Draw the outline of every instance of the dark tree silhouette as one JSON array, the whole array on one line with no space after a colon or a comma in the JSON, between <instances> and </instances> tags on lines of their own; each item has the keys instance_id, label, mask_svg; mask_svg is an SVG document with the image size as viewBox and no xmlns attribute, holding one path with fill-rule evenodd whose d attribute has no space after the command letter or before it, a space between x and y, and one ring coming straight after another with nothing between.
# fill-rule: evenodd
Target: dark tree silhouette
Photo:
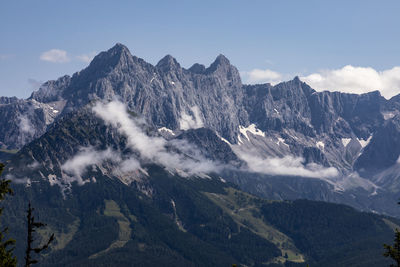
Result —
<instances>
[{"instance_id":1,"label":"dark tree silhouette","mask_svg":"<svg viewBox=\"0 0 400 267\"><path fill-rule=\"evenodd\" d=\"M31 203L29 201L29 204L27 212L28 232L27 237L27 246L25 260L25 267L28 267L34 264L38 263L38 260L33 259L31 255L32 251L39 255L43 250L47 249L51 242L54 241L54 233L50 236L49 240L42 246L41 246L34 248L33 245L34 240L33 237L33 233L37 230L35 229L40 228L46 226L44 223L35 221L34 217L32 213L33 213L34 208L31 207Z\"/></svg>"},{"instance_id":2,"label":"dark tree silhouette","mask_svg":"<svg viewBox=\"0 0 400 267\"><path fill-rule=\"evenodd\" d=\"M390 257L391 258L395 261L397 265L392 264L391 267L400 267L400 231L397 229L396 228L394 243L395 244L391 245L384 244L385 252L383 255L386 257Z\"/></svg>"},{"instance_id":3,"label":"dark tree silhouette","mask_svg":"<svg viewBox=\"0 0 400 267\"><path fill-rule=\"evenodd\" d=\"M383 245L386 251L385 251L383 255L386 257L389 257L396 261L397 265L392 264L389 266L394 267L400 267L400 232L396 227L395 233L395 237L393 246L385 244ZM399 204L400 204L400 202L396 203Z\"/></svg>"},{"instance_id":4,"label":"dark tree silhouette","mask_svg":"<svg viewBox=\"0 0 400 267\"><path fill-rule=\"evenodd\" d=\"M1 230L0 231L0 266L7 267L12 267L16 266L17 262L17 260L15 256L13 256L13 252L15 243L15 240L11 239L3 240L5 239L5 235L8 231L7 227ZM6 195L14 193L10 187L10 180L1 179L0 182L0 201L4 200L6 196ZM0 176L4 168L4 164L0 163ZM4 208L0 207L0 217Z\"/></svg>"}]
</instances>

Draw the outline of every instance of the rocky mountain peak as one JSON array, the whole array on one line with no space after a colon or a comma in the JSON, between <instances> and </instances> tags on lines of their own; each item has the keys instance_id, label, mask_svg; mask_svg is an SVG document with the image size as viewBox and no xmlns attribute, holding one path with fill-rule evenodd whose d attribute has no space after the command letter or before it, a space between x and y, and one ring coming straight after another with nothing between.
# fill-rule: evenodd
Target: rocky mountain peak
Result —
<instances>
[{"instance_id":1,"label":"rocky mountain peak","mask_svg":"<svg viewBox=\"0 0 400 267\"><path fill-rule=\"evenodd\" d=\"M215 62L220 63L218 64L223 64L230 65L230 62L227 57L226 58L223 54L219 54L216 59Z\"/></svg>"},{"instance_id":2,"label":"rocky mountain peak","mask_svg":"<svg viewBox=\"0 0 400 267\"><path fill-rule=\"evenodd\" d=\"M380 99L381 95L381 94L379 90L374 90L376 91L372 91L365 94L375 97L379 97Z\"/></svg>"},{"instance_id":3,"label":"rocky mountain peak","mask_svg":"<svg viewBox=\"0 0 400 267\"><path fill-rule=\"evenodd\" d=\"M389 101L398 102L400 103L400 94L399 94L397 95L396 95L389 99L391 100Z\"/></svg>"},{"instance_id":4,"label":"rocky mountain peak","mask_svg":"<svg viewBox=\"0 0 400 267\"><path fill-rule=\"evenodd\" d=\"M196 63L191 67L189 68L189 72L190 71L194 73L200 74L204 73L206 69L204 65L197 63Z\"/></svg>"},{"instance_id":5,"label":"rocky mountain peak","mask_svg":"<svg viewBox=\"0 0 400 267\"><path fill-rule=\"evenodd\" d=\"M133 57L127 47L119 43L118 43L108 50L99 54L93 59L88 68L89 69L98 69L110 71L110 68L114 68L118 66L126 66L133 63Z\"/></svg>"},{"instance_id":6,"label":"rocky mountain peak","mask_svg":"<svg viewBox=\"0 0 400 267\"><path fill-rule=\"evenodd\" d=\"M315 92L317 92L309 86L309 85L302 81L300 79L298 76L296 76L289 82L294 88L298 88L302 90L305 95L309 95Z\"/></svg>"},{"instance_id":7,"label":"rocky mountain peak","mask_svg":"<svg viewBox=\"0 0 400 267\"><path fill-rule=\"evenodd\" d=\"M232 67L229 60L223 55L221 54L219 55L218 55L214 62L211 64L209 68L207 68L207 72L214 72L220 69L225 69L225 70L231 67Z\"/></svg>"},{"instance_id":8,"label":"rocky mountain peak","mask_svg":"<svg viewBox=\"0 0 400 267\"><path fill-rule=\"evenodd\" d=\"M18 101L18 98L14 96L15 97L7 97L1 96L0 99L0 104L7 104L14 103Z\"/></svg>"},{"instance_id":9,"label":"rocky mountain peak","mask_svg":"<svg viewBox=\"0 0 400 267\"><path fill-rule=\"evenodd\" d=\"M166 72L172 71L178 69L182 68L175 58L170 55L167 55L164 57L157 63L156 68L160 69L161 71Z\"/></svg>"},{"instance_id":10,"label":"rocky mountain peak","mask_svg":"<svg viewBox=\"0 0 400 267\"><path fill-rule=\"evenodd\" d=\"M226 81L227 82L232 82L237 84L241 84L241 79L239 73L239 72L230 62L224 55L220 54L210 66L206 69L204 73L206 74L210 74L218 76L221 79Z\"/></svg>"},{"instance_id":11,"label":"rocky mountain peak","mask_svg":"<svg viewBox=\"0 0 400 267\"><path fill-rule=\"evenodd\" d=\"M129 50L125 45L118 43L113 46L113 47L106 51L104 53L108 58L112 58L114 57L118 59L131 58L132 56ZM102 54L101 52L99 55Z\"/></svg>"},{"instance_id":12,"label":"rocky mountain peak","mask_svg":"<svg viewBox=\"0 0 400 267\"><path fill-rule=\"evenodd\" d=\"M66 87L70 84L71 78L69 75L64 75L66 76L61 77L56 80L51 80L46 82L42 84L40 88L32 93L29 99L33 99L37 101L46 103L59 100L60 94L62 93L62 89Z\"/></svg>"}]
</instances>

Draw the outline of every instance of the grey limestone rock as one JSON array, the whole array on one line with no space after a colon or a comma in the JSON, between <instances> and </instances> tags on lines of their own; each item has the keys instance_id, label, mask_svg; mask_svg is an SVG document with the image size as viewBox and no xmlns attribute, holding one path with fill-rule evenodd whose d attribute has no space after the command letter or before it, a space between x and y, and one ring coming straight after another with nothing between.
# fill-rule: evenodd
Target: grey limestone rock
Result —
<instances>
[{"instance_id":1,"label":"grey limestone rock","mask_svg":"<svg viewBox=\"0 0 400 267\"><path fill-rule=\"evenodd\" d=\"M155 66L131 54L128 48L118 43L114 47L97 55L86 68L70 76L66 76L45 83L27 99L0 97L0 146L7 149L18 149L45 133L54 123L71 113L77 111L93 101L109 101L117 99L125 103L131 111L141 115L150 126L156 129L165 127L204 147L211 158L216 157L222 161L233 160L235 156L226 146L244 147L249 151L256 150L264 157L282 157L286 156L303 157L305 164L310 163L337 168L340 173L359 172L369 179L376 173L392 167L397 161L399 154L397 140L400 135L400 129L397 125L400 112L400 95L387 100L377 91L361 95L336 92L317 92L297 77L292 80L274 85L269 84L243 85L238 71L225 56L219 55L209 67L195 64L188 69L183 68L171 55L164 56ZM220 137L229 142L221 141Z\"/></svg>"}]
</instances>

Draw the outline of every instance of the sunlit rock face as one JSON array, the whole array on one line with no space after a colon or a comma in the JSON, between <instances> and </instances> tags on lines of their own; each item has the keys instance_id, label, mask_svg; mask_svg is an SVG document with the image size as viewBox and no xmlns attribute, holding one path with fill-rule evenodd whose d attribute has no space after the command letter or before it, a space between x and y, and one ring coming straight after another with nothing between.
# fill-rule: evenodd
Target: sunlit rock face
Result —
<instances>
[{"instance_id":1,"label":"sunlit rock face","mask_svg":"<svg viewBox=\"0 0 400 267\"><path fill-rule=\"evenodd\" d=\"M317 92L297 77L292 80L274 85L269 84L243 85L238 71L225 56L220 55L207 67L196 63L188 69L181 67L177 60L168 54L154 66L131 54L126 46L117 44L110 49L97 55L88 67L70 76L66 76L45 83L27 99L0 97L0 146L4 151L17 150L52 131L84 109L88 112L97 103L116 101L123 103L132 115L137 116L148 128L147 132L169 140L185 140L199 147L201 156L218 163L219 168L255 174L256 180L244 175L232 174L232 180L260 195L281 198L308 197L357 205L362 202L357 200L355 204L350 196L335 195L352 191L357 196L368 197L378 195L390 188L391 192L398 192L396 171L400 152L398 142L399 136L398 117L400 112L399 95L387 100L377 91L361 95L336 92ZM106 139L98 139L96 134L91 142L84 138L73 145L66 141L66 147L45 160L60 165L77 152L75 145L83 146L87 145L96 146L99 142L112 143L115 149L124 150L119 144L114 144L109 140L123 138L112 134ZM302 177L294 182L278 183L263 179L256 175L280 177ZM313 187L307 177L324 184L319 187L325 193L308 192ZM81 127L97 127L83 123ZM280 192L267 191L272 187Z\"/></svg>"}]
</instances>

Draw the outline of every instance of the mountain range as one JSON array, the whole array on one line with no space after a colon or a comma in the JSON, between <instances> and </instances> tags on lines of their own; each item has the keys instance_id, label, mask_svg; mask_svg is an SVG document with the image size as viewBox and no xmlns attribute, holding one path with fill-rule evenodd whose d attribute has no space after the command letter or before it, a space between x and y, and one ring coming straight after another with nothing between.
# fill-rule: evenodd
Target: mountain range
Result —
<instances>
[{"instance_id":1,"label":"mountain range","mask_svg":"<svg viewBox=\"0 0 400 267\"><path fill-rule=\"evenodd\" d=\"M398 217L400 135L400 95L387 100L377 91L361 95L327 91L317 92L297 77L290 81L277 84L243 85L237 70L224 55L219 55L209 67L197 64L185 70L172 56L167 55L154 66L135 56L121 43L97 55L85 70L45 83L27 99L0 97L0 159L7 162L4 176L14 182L16 195L7 202L11 210L5 214L6 222L16 225L12 233L23 240L24 205L31 199L36 204L40 217L46 220L58 239L55 247L43 259L43 266L107 266L118 264L187 266L191 265L226 266L235 263L251 266L304 266L308 263L317 266L375 266L388 262L378 257L383 242L389 242L399 221L391 216ZM18 256L23 254L23 247L17 247ZM360 211L344 205L324 203L333 202L349 205Z\"/></svg>"}]
</instances>

